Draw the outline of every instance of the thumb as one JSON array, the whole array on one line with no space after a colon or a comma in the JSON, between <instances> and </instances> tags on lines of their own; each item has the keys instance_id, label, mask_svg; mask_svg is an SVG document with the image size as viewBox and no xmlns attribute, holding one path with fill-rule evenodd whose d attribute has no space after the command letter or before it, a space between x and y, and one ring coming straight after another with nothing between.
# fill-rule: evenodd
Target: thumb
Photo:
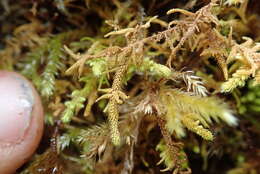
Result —
<instances>
[{"instance_id":1,"label":"thumb","mask_svg":"<svg viewBox=\"0 0 260 174\"><path fill-rule=\"evenodd\" d=\"M15 172L17 168L21 167L28 159L34 152L38 145L42 135L43 129L43 110L40 98L33 86L23 77L14 72L0 71L0 174L11 174Z\"/></svg>"}]
</instances>

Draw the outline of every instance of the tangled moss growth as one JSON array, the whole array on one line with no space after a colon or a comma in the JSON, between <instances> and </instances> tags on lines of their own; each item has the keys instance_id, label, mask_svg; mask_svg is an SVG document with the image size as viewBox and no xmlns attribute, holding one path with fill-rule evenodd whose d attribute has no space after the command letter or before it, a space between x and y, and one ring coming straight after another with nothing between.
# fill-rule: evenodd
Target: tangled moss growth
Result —
<instances>
[{"instance_id":1,"label":"tangled moss growth","mask_svg":"<svg viewBox=\"0 0 260 174\"><path fill-rule=\"evenodd\" d=\"M17 173L28 174L87 174L118 173L122 174L139 173L207 173L252 174L260 171L260 145L258 141L260 134L259 110L260 58L260 30L259 3L255 0L180 0L176 1L164 0L141 1L135 0L122 1L118 0L105 1L99 0L48 0L22 1L2 0L0 7L0 35L0 68L20 72L32 81L41 95L45 110L45 135L39 148L30 161L21 168ZM250 85L243 87L251 79Z\"/></svg>"}]
</instances>

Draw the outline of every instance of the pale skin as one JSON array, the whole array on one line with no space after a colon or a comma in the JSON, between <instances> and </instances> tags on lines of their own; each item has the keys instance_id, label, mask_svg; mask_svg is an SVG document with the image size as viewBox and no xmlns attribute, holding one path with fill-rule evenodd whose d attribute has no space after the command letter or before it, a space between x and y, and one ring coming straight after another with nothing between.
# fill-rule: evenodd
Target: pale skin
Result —
<instances>
[{"instance_id":1,"label":"pale skin","mask_svg":"<svg viewBox=\"0 0 260 174\"><path fill-rule=\"evenodd\" d=\"M0 71L0 174L14 174L18 168L20 168L30 158L37 148L43 133L43 110L40 98L35 89L30 82L20 75L14 72Z\"/></svg>"}]
</instances>

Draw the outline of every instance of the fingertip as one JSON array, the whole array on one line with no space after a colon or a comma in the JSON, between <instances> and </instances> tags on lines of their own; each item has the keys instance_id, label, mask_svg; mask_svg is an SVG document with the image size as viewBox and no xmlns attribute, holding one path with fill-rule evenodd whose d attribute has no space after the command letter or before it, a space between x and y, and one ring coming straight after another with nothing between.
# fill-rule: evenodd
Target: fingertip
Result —
<instances>
[{"instance_id":1,"label":"fingertip","mask_svg":"<svg viewBox=\"0 0 260 174\"><path fill-rule=\"evenodd\" d=\"M36 91L30 82L20 75L14 72L0 71L0 129L0 173L6 174L10 174L15 172L15 170L25 163L32 154L33 154L37 147L41 138L43 130L43 110L40 98Z\"/></svg>"}]
</instances>

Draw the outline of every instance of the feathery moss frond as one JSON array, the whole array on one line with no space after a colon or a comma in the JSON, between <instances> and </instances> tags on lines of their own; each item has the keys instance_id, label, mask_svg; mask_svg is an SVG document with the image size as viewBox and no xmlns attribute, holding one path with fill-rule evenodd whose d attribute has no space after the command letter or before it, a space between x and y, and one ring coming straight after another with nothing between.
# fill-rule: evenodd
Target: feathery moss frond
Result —
<instances>
[{"instance_id":1,"label":"feathery moss frond","mask_svg":"<svg viewBox=\"0 0 260 174\"><path fill-rule=\"evenodd\" d=\"M173 131L180 137L184 135L184 131L183 128L184 126L200 135L205 134L205 139L212 139L210 134L209 134L207 129L202 127L197 124L201 123L204 127L208 127L208 124L212 124L212 120L218 122L221 120L232 126L237 124L237 119L233 115L228 105L224 103L220 100L214 97L203 97L190 95L179 90L166 88L162 88L159 93L160 99L161 101L167 109L166 117L167 121L167 127L171 132ZM188 116L189 114L189 118L183 118Z\"/></svg>"},{"instance_id":2,"label":"feathery moss frond","mask_svg":"<svg viewBox=\"0 0 260 174\"><path fill-rule=\"evenodd\" d=\"M212 141L213 140L213 136L211 132L203 127L204 126L200 125L200 121L195 119L199 117L198 116L194 116L194 115L189 114L187 115L183 115L181 119L182 122L185 127L191 131L192 131L201 136L203 139Z\"/></svg>"},{"instance_id":3,"label":"feathery moss frond","mask_svg":"<svg viewBox=\"0 0 260 174\"><path fill-rule=\"evenodd\" d=\"M191 173L190 169L189 169L187 161L182 163L180 167L179 165L179 168L176 168L176 158L180 160L182 160L186 157L185 153L181 148L178 152L178 154L174 154L175 157L172 156L168 146L166 145L164 141L160 141L160 143L156 145L156 150L160 152L160 156L161 160L156 164L159 164L164 163L166 167L165 169L161 170L162 172L169 171L173 170L174 168L175 173L186 170L186 174Z\"/></svg>"},{"instance_id":4,"label":"feathery moss frond","mask_svg":"<svg viewBox=\"0 0 260 174\"><path fill-rule=\"evenodd\" d=\"M94 157L96 155L100 155L105 149L105 147L109 140L109 135L108 137L109 132L109 128L107 124L106 123L102 123L102 124L91 126L85 129L81 128L79 128L69 127L67 133L60 137L59 139L60 149L63 150L68 147L72 144L76 145L78 148L84 150L80 152L85 156L85 157L90 158Z\"/></svg>"},{"instance_id":5,"label":"feathery moss frond","mask_svg":"<svg viewBox=\"0 0 260 174\"><path fill-rule=\"evenodd\" d=\"M223 83L221 87L221 91L224 92L230 92L237 87L241 87L245 85L246 80L249 78L252 73L252 72L249 68L245 67L240 67L236 72L232 74L232 79L231 77L228 81Z\"/></svg>"},{"instance_id":6,"label":"feathery moss frond","mask_svg":"<svg viewBox=\"0 0 260 174\"><path fill-rule=\"evenodd\" d=\"M100 157L102 153L105 149L109 141L109 135L108 137L109 132L108 125L104 123L105 124L96 125L89 128L85 130L82 129L79 133L79 134L75 140L78 145L83 146L84 151L82 152L85 156L89 158L93 157L97 155Z\"/></svg>"},{"instance_id":7,"label":"feathery moss frond","mask_svg":"<svg viewBox=\"0 0 260 174\"><path fill-rule=\"evenodd\" d=\"M260 52L259 54L260 47L260 43L254 43L252 39L251 38L243 37L244 40L247 40L241 44L237 44L235 43L231 50L230 54L228 58L228 62L236 61L237 63L240 62L243 64L239 67L237 71L233 73L231 78L222 85L222 92L229 92L233 90L234 88L244 86L246 81L250 76L254 77L255 81L255 84L257 84L258 71L260 67ZM254 76L257 75L256 77Z\"/></svg>"},{"instance_id":8,"label":"feathery moss frond","mask_svg":"<svg viewBox=\"0 0 260 174\"><path fill-rule=\"evenodd\" d=\"M65 124L66 123L70 122L72 117L75 116L78 111L84 107L84 103L86 100L86 99L90 94L90 93L94 91L97 85L97 80L95 77L91 76L85 76L87 77L82 77L80 81L84 81L85 82L85 86L81 89L77 90L74 90L71 95L72 99L70 101L66 101L65 104L66 108L63 113L62 120Z\"/></svg>"},{"instance_id":9,"label":"feathery moss frond","mask_svg":"<svg viewBox=\"0 0 260 174\"><path fill-rule=\"evenodd\" d=\"M208 91L207 90L203 85L203 82L202 82L200 77L193 75L191 74L194 72L188 71L184 73L182 73L185 84L186 82L187 90L188 92L192 92L196 95L204 97L207 96Z\"/></svg>"},{"instance_id":10,"label":"feathery moss frond","mask_svg":"<svg viewBox=\"0 0 260 174\"><path fill-rule=\"evenodd\" d=\"M55 85L56 77L59 73L58 71L62 69L64 65L63 53L62 46L64 42L75 39L76 38L80 38L84 33L84 31L79 30L74 32L72 31L68 32L64 32L49 38L45 38L47 44L38 45L40 46L27 53L24 63L22 65L22 74L31 79L39 90L42 96L48 98L53 95L55 89ZM41 69L41 71L38 70Z\"/></svg>"},{"instance_id":11,"label":"feathery moss frond","mask_svg":"<svg viewBox=\"0 0 260 174\"><path fill-rule=\"evenodd\" d=\"M46 53L46 50L48 45L44 45L40 47L39 47L31 52L27 54L27 56L25 60L25 63L23 69L21 73L27 77L27 78L31 79L38 89L39 87L40 89L40 84L41 78L37 71L39 68L41 64L41 62Z\"/></svg>"},{"instance_id":12,"label":"feathery moss frond","mask_svg":"<svg viewBox=\"0 0 260 174\"><path fill-rule=\"evenodd\" d=\"M47 57L47 64L44 71L42 75L41 84L40 89L41 87L41 92L42 96L49 98L54 92L55 86L55 76L59 73L56 71L60 70L62 65L60 60L62 55L62 40L58 37L50 40L48 46L47 50L49 55Z\"/></svg>"}]
</instances>

